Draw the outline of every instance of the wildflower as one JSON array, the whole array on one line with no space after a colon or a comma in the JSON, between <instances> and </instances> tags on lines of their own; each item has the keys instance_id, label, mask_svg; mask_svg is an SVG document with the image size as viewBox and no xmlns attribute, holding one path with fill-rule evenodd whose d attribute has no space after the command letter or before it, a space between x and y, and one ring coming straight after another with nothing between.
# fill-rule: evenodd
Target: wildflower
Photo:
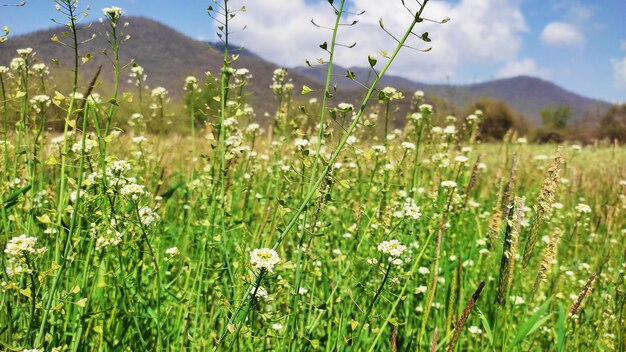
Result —
<instances>
[{"instance_id":1,"label":"wildflower","mask_svg":"<svg viewBox=\"0 0 626 352\"><path fill-rule=\"evenodd\" d=\"M133 143L140 145L145 143L147 142L147 138L143 136L137 136L132 139Z\"/></svg>"},{"instance_id":2,"label":"wildflower","mask_svg":"<svg viewBox=\"0 0 626 352\"><path fill-rule=\"evenodd\" d=\"M142 224L146 227L147 227L151 226L154 222L159 220L159 215L154 212L152 208L145 206L138 210L140 219Z\"/></svg>"},{"instance_id":3,"label":"wildflower","mask_svg":"<svg viewBox=\"0 0 626 352\"><path fill-rule=\"evenodd\" d=\"M49 70L47 66L44 64L42 63L38 63L31 66L34 72L40 75L45 75L49 74Z\"/></svg>"},{"instance_id":4,"label":"wildflower","mask_svg":"<svg viewBox=\"0 0 626 352\"><path fill-rule=\"evenodd\" d=\"M250 72L249 71L247 68L238 68L240 69L236 69L234 74L237 76L246 77L248 76Z\"/></svg>"},{"instance_id":5,"label":"wildflower","mask_svg":"<svg viewBox=\"0 0 626 352\"><path fill-rule=\"evenodd\" d=\"M112 163L111 166L107 167L107 173L112 173L118 175L120 175L130 170L131 168L131 164L124 160L117 160Z\"/></svg>"},{"instance_id":6,"label":"wildflower","mask_svg":"<svg viewBox=\"0 0 626 352\"><path fill-rule=\"evenodd\" d=\"M455 157L455 161L461 164L466 163L469 159L468 157L462 155Z\"/></svg>"},{"instance_id":7,"label":"wildflower","mask_svg":"<svg viewBox=\"0 0 626 352\"><path fill-rule=\"evenodd\" d=\"M126 185L121 188L120 193L125 196L130 196L132 200L136 201L140 195L148 195L149 193L145 190L145 186L133 183L131 183Z\"/></svg>"},{"instance_id":8,"label":"wildflower","mask_svg":"<svg viewBox=\"0 0 626 352\"><path fill-rule=\"evenodd\" d=\"M121 16L122 10L120 7L114 6L113 7L107 8L102 9L103 14L113 23L115 23L119 20Z\"/></svg>"},{"instance_id":9,"label":"wildflower","mask_svg":"<svg viewBox=\"0 0 626 352\"><path fill-rule=\"evenodd\" d=\"M422 90L418 90L414 92L414 97L419 100L424 98L424 92Z\"/></svg>"},{"instance_id":10,"label":"wildflower","mask_svg":"<svg viewBox=\"0 0 626 352\"><path fill-rule=\"evenodd\" d=\"M418 269L418 273L422 275L426 275L430 273L430 272L429 268L425 267L419 267Z\"/></svg>"},{"instance_id":11,"label":"wildflower","mask_svg":"<svg viewBox=\"0 0 626 352\"><path fill-rule=\"evenodd\" d=\"M482 330L476 326L470 326L468 329L468 331L472 334L476 335L477 334L481 334L482 332Z\"/></svg>"},{"instance_id":12,"label":"wildflower","mask_svg":"<svg viewBox=\"0 0 626 352\"><path fill-rule=\"evenodd\" d=\"M19 55L23 57L27 57L28 56L32 53L33 49L31 48L21 48L23 49L18 49L16 50Z\"/></svg>"},{"instance_id":13,"label":"wildflower","mask_svg":"<svg viewBox=\"0 0 626 352\"><path fill-rule=\"evenodd\" d=\"M30 237L23 234L19 236L11 238L7 244L4 252L7 259L6 272L9 278L12 278L15 274L26 273L32 273L32 270L28 266L27 258L32 255L42 254L47 251L47 247L36 248L37 237Z\"/></svg>"},{"instance_id":14,"label":"wildflower","mask_svg":"<svg viewBox=\"0 0 626 352\"><path fill-rule=\"evenodd\" d=\"M477 120L478 120L478 116L475 114L471 114L467 116L466 119L469 123L471 123Z\"/></svg>"},{"instance_id":15,"label":"wildflower","mask_svg":"<svg viewBox=\"0 0 626 352\"><path fill-rule=\"evenodd\" d=\"M445 127L443 131L444 134L452 135L456 134L457 131L455 126L453 125L449 125Z\"/></svg>"},{"instance_id":16,"label":"wildflower","mask_svg":"<svg viewBox=\"0 0 626 352\"><path fill-rule=\"evenodd\" d=\"M579 203L575 208L576 211L582 214L585 213L590 213L591 211L591 207L588 205L583 203Z\"/></svg>"},{"instance_id":17,"label":"wildflower","mask_svg":"<svg viewBox=\"0 0 626 352\"><path fill-rule=\"evenodd\" d=\"M417 287L416 287L414 291L414 294L418 294L425 293L427 290L427 286L422 285Z\"/></svg>"},{"instance_id":18,"label":"wildflower","mask_svg":"<svg viewBox=\"0 0 626 352\"><path fill-rule=\"evenodd\" d=\"M377 249L381 252L395 258L400 257L407 249L407 247L403 245L396 239L388 241L384 241L378 244Z\"/></svg>"},{"instance_id":19,"label":"wildflower","mask_svg":"<svg viewBox=\"0 0 626 352\"><path fill-rule=\"evenodd\" d=\"M9 68L8 68L5 66L0 66L0 75L5 74L9 72Z\"/></svg>"},{"instance_id":20,"label":"wildflower","mask_svg":"<svg viewBox=\"0 0 626 352\"><path fill-rule=\"evenodd\" d=\"M246 132L249 133L253 133L259 130L260 129L260 125L256 123L250 123L246 128Z\"/></svg>"},{"instance_id":21,"label":"wildflower","mask_svg":"<svg viewBox=\"0 0 626 352\"><path fill-rule=\"evenodd\" d=\"M185 91L189 90L192 91L196 91L198 88L197 82L197 78L194 76L189 76L185 78L185 84L184 89Z\"/></svg>"},{"instance_id":22,"label":"wildflower","mask_svg":"<svg viewBox=\"0 0 626 352\"><path fill-rule=\"evenodd\" d=\"M179 255L180 253L179 249L176 247L173 247L166 249L165 253L171 257Z\"/></svg>"},{"instance_id":23,"label":"wildflower","mask_svg":"<svg viewBox=\"0 0 626 352\"><path fill-rule=\"evenodd\" d=\"M417 206L413 200L409 198L404 204L402 209L394 213L394 216L398 218L407 217L405 218L410 218L414 220L419 220L421 216L421 209Z\"/></svg>"},{"instance_id":24,"label":"wildflower","mask_svg":"<svg viewBox=\"0 0 626 352\"><path fill-rule=\"evenodd\" d=\"M398 91L395 88L387 86L380 91L379 95L379 99L384 101L388 101L402 99L404 98L403 93Z\"/></svg>"},{"instance_id":25,"label":"wildflower","mask_svg":"<svg viewBox=\"0 0 626 352\"><path fill-rule=\"evenodd\" d=\"M302 151L309 147L310 143L310 141L306 139L296 138L294 142L294 144L296 147L296 149Z\"/></svg>"},{"instance_id":26,"label":"wildflower","mask_svg":"<svg viewBox=\"0 0 626 352\"><path fill-rule=\"evenodd\" d=\"M421 114L429 114L433 113L433 109L432 105L428 104L422 104L419 106L419 110L423 113Z\"/></svg>"},{"instance_id":27,"label":"wildflower","mask_svg":"<svg viewBox=\"0 0 626 352\"><path fill-rule=\"evenodd\" d=\"M283 329L283 325L279 323L276 323L272 325L272 329L276 330L280 330Z\"/></svg>"},{"instance_id":28,"label":"wildflower","mask_svg":"<svg viewBox=\"0 0 626 352\"><path fill-rule=\"evenodd\" d=\"M274 249L266 248L257 248L250 252L250 262L255 268L260 269L265 269L271 273L275 265L279 263L281 259L278 254Z\"/></svg>"},{"instance_id":29,"label":"wildflower","mask_svg":"<svg viewBox=\"0 0 626 352\"><path fill-rule=\"evenodd\" d=\"M382 154L386 152L386 147L381 145L375 145L371 147L375 154L377 155Z\"/></svg>"},{"instance_id":30,"label":"wildflower","mask_svg":"<svg viewBox=\"0 0 626 352\"><path fill-rule=\"evenodd\" d=\"M422 114L417 112L415 112L408 115L409 120L418 121L422 119Z\"/></svg>"},{"instance_id":31,"label":"wildflower","mask_svg":"<svg viewBox=\"0 0 626 352\"><path fill-rule=\"evenodd\" d=\"M46 95L36 95L31 99L31 103L37 111L37 112L41 112L50 105L51 101L50 97Z\"/></svg>"},{"instance_id":32,"label":"wildflower","mask_svg":"<svg viewBox=\"0 0 626 352\"><path fill-rule=\"evenodd\" d=\"M84 152L86 153L90 153L97 144L94 140L90 139L86 139L85 142ZM76 154L80 154L83 148L82 147L82 142L78 142L73 144L71 150Z\"/></svg>"},{"instance_id":33,"label":"wildflower","mask_svg":"<svg viewBox=\"0 0 626 352\"><path fill-rule=\"evenodd\" d=\"M337 108L342 112L345 113L349 112L354 110L354 106L352 104L341 102L343 103L338 104Z\"/></svg>"},{"instance_id":34,"label":"wildflower","mask_svg":"<svg viewBox=\"0 0 626 352\"><path fill-rule=\"evenodd\" d=\"M112 229L107 229L104 235L99 236L96 240L96 250L100 250L106 247L115 246L121 243L122 237L121 233ZM91 230L95 233L95 227Z\"/></svg>"},{"instance_id":35,"label":"wildflower","mask_svg":"<svg viewBox=\"0 0 626 352\"><path fill-rule=\"evenodd\" d=\"M168 92L165 88L161 87L157 87L152 90L151 95L154 98L164 99L168 93Z\"/></svg>"},{"instance_id":36,"label":"wildflower","mask_svg":"<svg viewBox=\"0 0 626 352\"><path fill-rule=\"evenodd\" d=\"M35 248L37 240L37 237L28 237L24 234L19 236L11 238L7 244L4 252L8 258L23 257L29 254L35 254L42 253L46 251L45 247L37 249Z\"/></svg>"},{"instance_id":37,"label":"wildflower","mask_svg":"<svg viewBox=\"0 0 626 352\"><path fill-rule=\"evenodd\" d=\"M406 151L413 150L417 149L416 148L416 145L414 143L408 142L402 142L401 144L401 148Z\"/></svg>"},{"instance_id":38,"label":"wildflower","mask_svg":"<svg viewBox=\"0 0 626 352\"><path fill-rule=\"evenodd\" d=\"M448 189L455 188L457 187L457 183L455 181L445 180L443 182L442 180L440 184L442 188Z\"/></svg>"},{"instance_id":39,"label":"wildflower","mask_svg":"<svg viewBox=\"0 0 626 352\"><path fill-rule=\"evenodd\" d=\"M25 68L26 66L26 62L23 58L19 57L12 59L12 61L10 63L10 68L15 71L19 71Z\"/></svg>"}]
</instances>

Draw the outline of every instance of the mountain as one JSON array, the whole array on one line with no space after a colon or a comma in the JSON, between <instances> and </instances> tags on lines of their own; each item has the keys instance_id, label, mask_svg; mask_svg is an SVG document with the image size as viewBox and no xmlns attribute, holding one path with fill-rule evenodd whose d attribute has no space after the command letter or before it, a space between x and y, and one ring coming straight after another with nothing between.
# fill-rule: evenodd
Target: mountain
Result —
<instances>
[{"instance_id":1,"label":"mountain","mask_svg":"<svg viewBox=\"0 0 626 352\"><path fill-rule=\"evenodd\" d=\"M588 114L602 114L610 107L609 103L599 100L588 98L566 90L551 82L536 77L524 76L494 80L482 83L462 85L442 84L431 84L413 81L403 77L391 75L386 75L379 83L380 87L391 86L401 90L407 95L417 90L422 90L428 95L436 96L447 99L460 107L464 106L483 97L487 97L505 101L514 109L523 114L535 124L540 124L540 109L547 107L557 107L565 105L570 107L573 121L584 118ZM341 89L357 89L359 85L345 76L348 69L354 73L358 81L364 84L374 81L373 73L370 69L358 67L344 68L336 65L333 70L333 83ZM293 70L322 84L326 78L326 67L309 67L299 66Z\"/></svg>"},{"instance_id":2,"label":"mountain","mask_svg":"<svg viewBox=\"0 0 626 352\"><path fill-rule=\"evenodd\" d=\"M184 93L182 87L186 76L193 74L202 79L207 70L217 77L223 60L223 45L219 43L207 43L192 39L163 24L146 18L129 16L122 19L130 25L120 28L124 35L130 35L130 39L120 44L120 59L123 64L135 62L143 67L148 77L146 83L149 87L164 86L173 99L180 100ZM380 82L379 87L392 86L402 90L408 97L416 90L423 90L429 96L439 96L457 105L462 112L467 104L481 97L490 97L506 101L514 108L535 122L539 123L539 110L544 107L566 105L570 106L574 120L583 118L587 112L603 113L610 105L605 102L584 97L566 90L548 81L526 76L495 80L478 84L456 85L429 84L410 80L399 76L388 75ZM55 34L64 41L69 40L61 34L66 28L57 27L11 38L0 46L0 65L8 65L18 48L31 47L37 52L36 59L51 66L53 76L66 77L73 61L73 51L68 47L52 42L50 38ZM276 108L275 100L269 87L273 72L278 66L261 58L253 52L233 46L232 53L240 55L233 64L234 68L248 68L253 75L246 90L247 98L253 105L259 116L266 112L273 112ZM84 57L89 53L94 57L80 66L81 80L85 86L99 65L103 65L102 81L96 89L102 92L109 91L111 86L112 68L110 60L102 52L108 47L104 24L93 22L79 32L79 41L87 41L79 46L79 54ZM297 93L303 84L321 92L326 76L325 67L295 67L288 72ZM334 104L344 101L357 102L363 93L363 88L345 77L346 68L335 66L333 80L339 89L334 94ZM351 67L360 82L371 82L374 74L367 68ZM121 76L121 89L134 91L134 87L127 82L129 70L127 66ZM406 110L408 103L406 98L400 105L402 110ZM57 59L62 68L56 68L52 60ZM69 86L60 88L69 90ZM95 35L93 41L88 39Z\"/></svg>"},{"instance_id":3,"label":"mountain","mask_svg":"<svg viewBox=\"0 0 626 352\"><path fill-rule=\"evenodd\" d=\"M126 65L133 61L142 66L147 77L146 84L151 87L164 86L172 98L180 100L184 93L183 88L185 77L195 74L201 82L207 71L211 72L213 76L218 76L223 62L223 46L194 40L163 24L146 18L129 16L122 19L130 24L126 27L119 26L122 33L131 37L122 43L119 50L121 64ZM30 47L36 52L36 59L49 65L53 76L66 77L73 62L73 50L69 47L52 42L51 37L56 34L62 41L69 42L69 38L60 35L66 28L58 27L13 37L0 46L0 65L8 65L13 57L17 56L16 49ZM83 85L87 85L99 65L104 66L100 77L104 81L94 91L109 91L112 84L113 71L110 59L102 53L104 49L110 54L105 33L106 26L98 22L92 22L79 32L79 40L88 42L79 45L79 56L91 54L93 58L79 67L80 79ZM245 92L258 114L275 111L275 100L269 87L273 72L278 66L262 59L247 50L239 50L235 44L231 50L233 54L239 54L239 58L231 66L235 68L248 68L253 75ZM137 91L128 81L130 69L126 67L122 72L120 82L122 91L128 90ZM288 75L299 84L306 84L315 88L320 86L307 77L294 73ZM62 68L57 68L52 59L57 59ZM93 40L88 39L95 35Z\"/></svg>"}]
</instances>

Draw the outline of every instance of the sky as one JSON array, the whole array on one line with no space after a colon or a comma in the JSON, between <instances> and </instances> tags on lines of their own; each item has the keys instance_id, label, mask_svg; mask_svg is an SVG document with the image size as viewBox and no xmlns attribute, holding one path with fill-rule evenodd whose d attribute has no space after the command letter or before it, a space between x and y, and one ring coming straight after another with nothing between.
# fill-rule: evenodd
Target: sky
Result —
<instances>
[{"instance_id":1,"label":"sky","mask_svg":"<svg viewBox=\"0 0 626 352\"><path fill-rule=\"evenodd\" d=\"M548 80L581 95L614 103L626 102L626 26L623 21L626 10L626 0L429 0L422 16L435 21L450 19L445 25L426 21L417 25L415 32L419 35L427 31L432 41L428 44L415 37L408 43L417 49L433 48L427 52L410 49L402 51L388 73L427 83L467 84L520 75L530 75ZM231 0L229 7L238 9L245 5L246 11L237 14L232 23L231 42L243 46L271 62L287 67L304 65L306 59L314 63L317 58L327 58L318 45L331 39L331 31L312 25L311 19L321 26L330 26L334 21L334 13L327 0ZM374 54L383 62L381 50L392 52L395 42L379 26L380 18L388 31L399 38L411 22L411 15L403 8L400 0L346 0L344 23L359 20L356 25L339 27L338 42L346 45L357 44L353 48L339 47L336 56L336 63L346 67L368 65L367 55ZM120 6L126 15L143 16L159 21L195 39L216 41L216 27L207 14L206 8L214 2L210 0L79 0L81 10L89 5L88 18L100 19L103 7ZM11 32L9 37L51 27L51 18L62 19L54 9L54 0L27 0L25 6L0 6L0 26L8 26ZM0 5L17 5L20 0L0 0ZM417 9L416 0L404 0L409 8ZM335 7L341 0L334 0Z\"/></svg>"}]
</instances>

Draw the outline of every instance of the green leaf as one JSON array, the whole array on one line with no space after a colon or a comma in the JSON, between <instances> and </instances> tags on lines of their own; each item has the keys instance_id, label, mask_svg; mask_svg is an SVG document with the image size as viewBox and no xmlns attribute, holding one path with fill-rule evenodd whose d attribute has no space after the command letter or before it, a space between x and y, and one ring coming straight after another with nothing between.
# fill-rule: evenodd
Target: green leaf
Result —
<instances>
[{"instance_id":1,"label":"green leaf","mask_svg":"<svg viewBox=\"0 0 626 352\"><path fill-rule=\"evenodd\" d=\"M487 335L490 344L493 348L493 334L488 321L487 320L485 316L480 309L476 308L475 308L477 311L481 320L483 326Z\"/></svg>"},{"instance_id":2,"label":"green leaf","mask_svg":"<svg viewBox=\"0 0 626 352\"><path fill-rule=\"evenodd\" d=\"M304 95L311 93L313 90L309 87L307 85L303 85L302 88L301 94Z\"/></svg>"},{"instance_id":3,"label":"green leaf","mask_svg":"<svg viewBox=\"0 0 626 352\"><path fill-rule=\"evenodd\" d=\"M355 79L355 75L353 71L349 70L347 70L347 72L346 77L350 79L350 80L354 80Z\"/></svg>"},{"instance_id":4,"label":"green leaf","mask_svg":"<svg viewBox=\"0 0 626 352\"><path fill-rule=\"evenodd\" d=\"M374 67L375 66L377 62L377 58L373 55L368 55L368 60L370 67Z\"/></svg>"},{"instance_id":5,"label":"green leaf","mask_svg":"<svg viewBox=\"0 0 626 352\"><path fill-rule=\"evenodd\" d=\"M32 186L33 185L29 184L13 192L8 198L3 201L3 204L5 208L5 211L10 209L17 204L18 198L21 194L24 194L29 191Z\"/></svg>"},{"instance_id":6,"label":"green leaf","mask_svg":"<svg viewBox=\"0 0 626 352\"><path fill-rule=\"evenodd\" d=\"M557 335L557 350L558 352L562 352L564 351L566 331L565 330L565 311L563 305L560 305L559 310L559 315L557 321L556 333Z\"/></svg>"},{"instance_id":7,"label":"green leaf","mask_svg":"<svg viewBox=\"0 0 626 352\"><path fill-rule=\"evenodd\" d=\"M540 307L525 323L520 326L518 331L512 343L506 350L512 350L516 346L522 342L527 336L531 334L548 320L552 315L552 313L544 317L542 317L546 312L551 300L551 298L545 301Z\"/></svg>"},{"instance_id":8,"label":"green leaf","mask_svg":"<svg viewBox=\"0 0 626 352\"><path fill-rule=\"evenodd\" d=\"M318 46L324 50L327 50L328 45L327 42L325 42L320 45Z\"/></svg>"}]
</instances>

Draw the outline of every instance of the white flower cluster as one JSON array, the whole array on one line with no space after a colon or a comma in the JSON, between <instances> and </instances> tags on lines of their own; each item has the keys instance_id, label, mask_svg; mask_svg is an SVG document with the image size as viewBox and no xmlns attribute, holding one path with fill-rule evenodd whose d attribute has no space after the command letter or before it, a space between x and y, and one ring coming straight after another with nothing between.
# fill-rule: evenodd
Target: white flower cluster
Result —
<instances>
[{"instance_id":1,"label":"white flower cluster","mask_svg":"<svg viewBox=\"0 0 626 352\"><path fill-rule=\"evenodd\" d=\"M97 142L93 139L87 138L85 141L85 146L84 150L85 154L90 153L93 149L93 148L97 146ZM81 142L77 142L72 145L71 150L76 154L80 154L82 149L82 144Z\"/></svg>"},{"instance_id":2,"label":"white flower cluster","mask_svg":"<svg viewBox=\"0 0 626 352\"><path fill-rule=\"evenodd\" d=\"M146 227L149 227L154 223L160 219L159 215L151 208L147 206L143 206L138 210L141 223Z\"/></svg>"},{"instance_id":3,"label":"white flower cluster","mask_svg":"<svg viewBox=\"0 0 626 352\"><path fill-rule=\"evenodd\" d=\"M120 19L122 13L122 9L120 7L114 6L113 7L107 8L102 9L103 14L114 24Z\"/></svg>"},{"instance_id":4,"label":"white flower cluster","mask_svg":"<svg viewBox=\"0 0 626 352\"><path fill-rule=\"evenodd\" d=\"M31 99L31 103L37 112L41 112L45 110L46 108L50 106L51 102L51 100L49 96L45 95L36 95Z\"/></svg>"},{"instance_id":5,"label":"white flower cluster","mask_svg":"<svg viewBox=\"0 0 626 352\"><path fill-rule=\"evenodd\" d=\"M391 264L398 265L402 265L403 261L400 257L407 251L407 247L398 241L394 239L395 240L384 241L378 244L377 248L379 252L384 253L382 254L388 255L388 260Z\"/></svg>"},{"instance_id":6,"label":"white flower cluster","mask_svg":"<svg viewBox=\"0 0 626 352\"><path fill-rule=\"evenodd\" d=\"M286 77L287 73L287 69L283 68L279 68L274 70L272 80L273 83L270 85L270 89L272 89L276 95L281 95L285 86L284 81Z\"/></svg>"},{"instance_id":7,"label":"white flower cluster","mask_svg":"<svg viewBox=\"0 0 626 352\"><path fill-rule=\"evenodd\" d=\"M297 150L302 151L306 150L309 146L310 145L310 141L306 139L297 138L294 140L294 144Z\"/></svg>"},{"instance_id":8,"label":"white flower cluster","mask_svg":"<svg viewBox=\"0 0 626 352\"><path fill-rule=\"evenodd\" d=\"M6 271L9 278L13 277L15 274L26 273L31 273L32 269L28 268L26 261L27 256L41 254L47 251L47 247L36 248L37 238L35 237L30 237L23 234L9 240L4 251L7 259Z\"/></svg>"},{"instance_id":9,"label":"white flower cluster","mask_svg":"<svg viewBox=\"0 0 626 352\"><path fill-rule=\"evenodd\" d=\"M399 218L409 218L415 220L419 220L421 216L421 209L415 203L412 199L408 198L405 202L402 208L394 213L394 217Z\"/></svg>"},{"instance_id":10,"label":"white flower cluster","mask_svg":"<svg viewBox=\"0 0 626 352\"><path fill-rule=\"evenodd\" d=\"M274 249L266 248L258 248L250 251L250 262L255 268L260 269L265 269L270 272L274 272L273 271L274 266L280 262L280 258L278 254Z\"/></svg>"},{"instance_id":11,"label":"white flower cluster","mask_svg":"<svg viewBox=\"0 0 626 352\"><path fill-rule=\"evenodd\" d=\"M38 64L33 64L32 67L33 72L41 76L47 75L49 74L49 70L47 66L45 64L41 63L36 63Z\"/></svg>"},{"instance_id":12,"label":"white flower cluster","mask_svg":"<svg viewBox=\"0 0 626 352\"><path fill-rule=\"evenodd\" d=\"M168 91L163 87L155 87L151 92L151 96L154 98L161 99L165 99L166 95L167 97Z\"/></svg>"},{"instance_id":13,"label":"white flower cluster","mask_svg":"<svg viewBox=\"0 0 626 352\"><path fill-rule=\"evenodd\" d=\"M122 234L118 231L111 229L107 229L105 234L97 237L96 242L96 250L100 250L106 247L115 246L121 243L122 238ZM92 228L92 232L95 231L95 228Z\"/></svg>"},{"instance_id":14,"label":"white flower cluster","mask_svg":"<svg viewBox=\"0 0 626 352\"><path fill-rule=\"evenodd\" d=\"M147 79L147 75L144 75L144 70L141 66L137 65L136 65L131 68L131 72L129 74L130 80L129 78L128 83L133 83L138 86L144 81Z\"/></svg>"},{"instance_id":15,"label":"white flower cluster","mask_svg":"<svg viewBox=\"0 0 626 352\"><path fill-rule=\"evenodd\" d=\"M457 187L457 183L454 181L448 180L444 180L443 182L442 180L440 184L442 188L447 189L452 189Z\"/></svg>"},{"instance_id":16,"label":"white flower cluster","mask_svg":"<svg viewBox=\"0 0 626 352\"><path fill-rule=\"evenodd\" d=\"M588 205L583 203L579 203L575 208L576 211L582 214L585 213L591 213L591 207Z\"/></svg>"},{"instance_id":17,"label":"white flower cluster","mask_svg":"<svg viewBox=\"0 0 626 352\"><path fill-rule=\"evenodd\" d=\"M197 91L198 89L197 78L194 76L189 76L185 78L185 82L184 89L186 91Z\"/></svg>"},{"instance_id":18,"label":"white flower cluster","mask_svg":"<svg viewBox=\"0 0 626 352\"><path fill-rule=\"evenodd\" d=\"M129 196L133 201L137 201L141 195L142 196L151 194L149 192L145 190L145 186L143 185L138 184L134 183L130 183L126 185L125 185L120 189L120 193L124 196Z\"/></svg>"}]
</instances>

